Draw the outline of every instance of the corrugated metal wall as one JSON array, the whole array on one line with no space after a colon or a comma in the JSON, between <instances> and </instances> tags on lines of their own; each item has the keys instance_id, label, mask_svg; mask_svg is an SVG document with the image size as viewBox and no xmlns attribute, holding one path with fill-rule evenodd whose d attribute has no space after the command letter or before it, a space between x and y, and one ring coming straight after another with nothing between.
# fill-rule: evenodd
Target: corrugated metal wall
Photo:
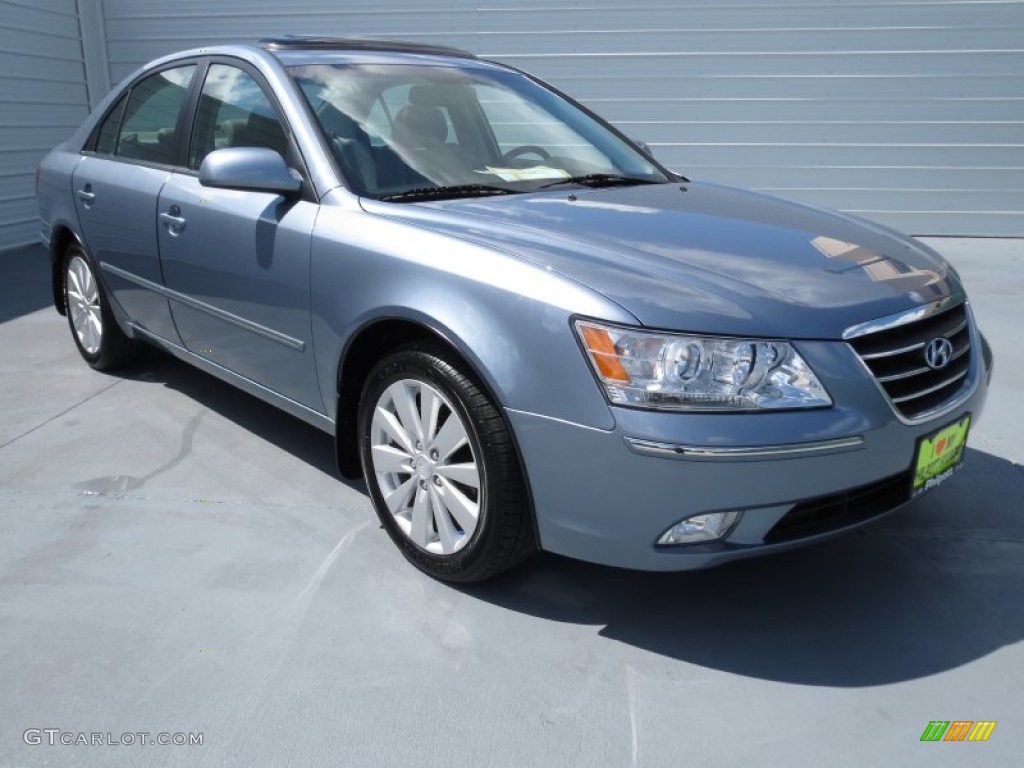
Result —
<instances>
[{"instance_id":1,"label":"corrugated metal wall","mask_svg":"<svg viewBox=\"0 0 1024 768\"><path fill-rule=\"evenodd\" d=\"M35 169L42 156L51 148L68 137L88 113L89 107L77 10L73 0L0 0L0 158L0 250L36 241L38 237L34 182Z\"/></svg>"},{"instance_id":2,"label":"corrugated metal wall","mask_svg":"<svg viewBox=\"0 0 1024 768\"><path fill-rule=\"evenodd\" d=\"M1017 0L641 0L632 5L616 0L374 0L292 0L102 0L112 83L155 55L186 47L288 33L388 36L453 44L532 71L593 107L635 137L649 142L663 162L689 175L743 185L854 212L917 234L1024 234L1024 2Z\"/></svg>"},{"instance_id":3,"label":"corrugated metal wall","mask_svg":"<svg viewBox=\"0 0 1024 768\"><path fill-rule=\"evenodd\" d=\"M157 53L188 45L293 32L384 35L454 44L532 71L588 104L637 138L648 141L663 162L689 175L743 185L855 212L915 233L1024 234L1024 2L964 0L892 0L877 2L831 0L578 0L326 1L178 0L173 4L140 0L105 0L111 69L115 78Z\"/></svg>"}]
</instances>

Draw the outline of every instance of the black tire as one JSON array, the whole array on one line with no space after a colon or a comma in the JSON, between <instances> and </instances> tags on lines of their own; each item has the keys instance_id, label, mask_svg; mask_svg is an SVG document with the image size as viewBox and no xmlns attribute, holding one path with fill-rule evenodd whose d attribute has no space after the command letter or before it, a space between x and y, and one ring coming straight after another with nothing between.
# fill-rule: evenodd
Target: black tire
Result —
<instances>
[{"instance_id":1,"label":"black tire","mask_svg":"<svg viewBox=\"0 0 1024 768\"><path fill-rule=\"evenodd\" d=\"M419 343L390 353L374 367L364 383L359 405L357 423L360 459L372 502L385 529L408 560L426 574L445 582L468 583L490 578L524 561L536 548L528 495L512 437L501 413L478 384L443 346ZM386 451L400 450L397 442L382 446L384 431L373 421L377 408L394 406L393 384L403 391L414 391L415 386L426 385L414 401L419 409L427 398L439 393L447 402L438 406L436 444L429 437L408 456L423 465L429 454L437 459L436 472L471 466L476 468L478 489L433 475L436 487L431 489L430 468L417 476L417 468L380 474L374 463L373 445ZM468 533L446 506L428 506L430 527L422 527L435 552L413 542L415 528L412 519L421 491L427 498L432 490L450 506L453 486L476 504L475 529ZM449 464L430 447L439 444L445 426L453 415L462 422L455 425L467 439ZM384 492L394 492L407 476L414 485L406 509L410 520L389 511ZM444 554L439 528L442 523L461 536L461 548ZM418 410L420 424L424 424L423 412Z\"/></svg>"},{"instance_id":2,"label":"black tire","mask_svg":"<svg viewBox=\"0 0 1024 768\"><path fill-rule=\"evenodd\" d=\"M75 243L66 250L62 264L62 290L65 311L72 337L81 356L92 368L102 371L109 371L127 366L137 359L141 345L125 335L113 314L106 292L98 279L94 264L81 246ZM77 277L85 268L96 287L91 301L87 302L99 318L100 331L98 340L81 335L76 327L76 317L82 317L76 306L82 304L69 294L69 290L81 295L72 285L76 278L69 274L74 267Z\"/></svg>"}]
</instances>

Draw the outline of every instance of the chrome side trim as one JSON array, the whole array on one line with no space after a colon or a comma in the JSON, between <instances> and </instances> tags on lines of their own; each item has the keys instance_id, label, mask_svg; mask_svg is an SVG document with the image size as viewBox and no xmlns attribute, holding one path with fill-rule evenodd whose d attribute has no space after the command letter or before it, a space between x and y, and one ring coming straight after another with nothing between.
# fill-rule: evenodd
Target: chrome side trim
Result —
<instances>
[{"instance_id":1,"label":"chrome side trim","mask_svg":"<svg viewBox=\"0 0 1024 768\"><path fill-rule=\"evenodd\" d=\"M335 421L322 413L265 387L258 383L194 353L175 343L154 334L134 323L129 323L133 333L204 372L214 376L250 394L331 435L335 434Z\"/></svg>"},{"instance_id":2,"label":"chrome side trim","mask_svg":"<svg viewBox=\"0 0 1024 768\"><path fill-rule=\"evenodd\" d=\"M851 326L844 331L842 338L848 340L874 333L891 329L905 324L912 323L942 312L952 304L963 301L961 296L948 296L942 299L906 311Z\"/></svg>"},{"instance_id":3,"label":"chrome side trim","mask_svg":"<svg viewBox=\"0 0 1024 768\"><path fill-rule=\"evenodd\" d=\"M673 444L628 437L623 438L630 450L641 455L665 458L715 461L782 458L794 458L863 449L864 438L860 436L852 437L812 442L756 446L742 446L728 447L687 445Z\"/></svg>"},{"instance_id":4,"label":"chrome side trim","mask_svg":"<svg viewBox=\"0 0 1024 768\"><path fill-rule=\"evenodd\" d=\"M213 316L224 321L300 352L305 350L305 342L236 315L163 286L105 262L100 262L101 269L172 300Z\"/></svg>"}]
</instances>

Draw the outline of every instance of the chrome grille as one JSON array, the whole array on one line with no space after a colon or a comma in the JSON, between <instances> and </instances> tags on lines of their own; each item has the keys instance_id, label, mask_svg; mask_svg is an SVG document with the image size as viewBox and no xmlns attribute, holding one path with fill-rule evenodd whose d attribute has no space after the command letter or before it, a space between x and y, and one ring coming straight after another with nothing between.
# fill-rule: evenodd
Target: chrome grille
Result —
<instances>
[{"instance_id":1,"label":"chrome grille","mask_svg":"<svg viewBox=\"0 0 1024 768\"><path fill-rule=\"evenodd\" d=\"M969 323L966 305L962 304L934 315L850 339L850 343L880 384L899 413L909 419L917 418L940 407L957 396L965 384L970 365L971 351ZM925 352L930 341L939 338L948 339L952 345L952 356L945 366L938 368L929 367Z\"/></svg>"}]
</instances>

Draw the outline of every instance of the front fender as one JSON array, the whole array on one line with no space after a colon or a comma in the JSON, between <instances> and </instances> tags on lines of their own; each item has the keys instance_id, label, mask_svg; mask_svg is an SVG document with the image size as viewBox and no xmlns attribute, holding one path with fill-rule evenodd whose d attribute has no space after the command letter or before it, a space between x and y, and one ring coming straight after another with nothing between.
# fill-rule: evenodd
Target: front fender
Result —
<instances>
[{"instance_id":1,"label":"front fender","mask_svg":"<svg viewBox=\"0 0 1024 768\"><path fill-rule=\"evenodd\" d=\"M381 217L344 204L324 207L316 223L312 247L312 334L321 389L329 409L334 409L338 370L347 344L365 326L381 319L400 319L420 325L447 340L472 365L502 407L552 417L601 429L613 428L613 416L579 348L569 322L575 313L633 325L637 320L618 305L586 287L498 250Z\"/></svg>"}]
</instances>

